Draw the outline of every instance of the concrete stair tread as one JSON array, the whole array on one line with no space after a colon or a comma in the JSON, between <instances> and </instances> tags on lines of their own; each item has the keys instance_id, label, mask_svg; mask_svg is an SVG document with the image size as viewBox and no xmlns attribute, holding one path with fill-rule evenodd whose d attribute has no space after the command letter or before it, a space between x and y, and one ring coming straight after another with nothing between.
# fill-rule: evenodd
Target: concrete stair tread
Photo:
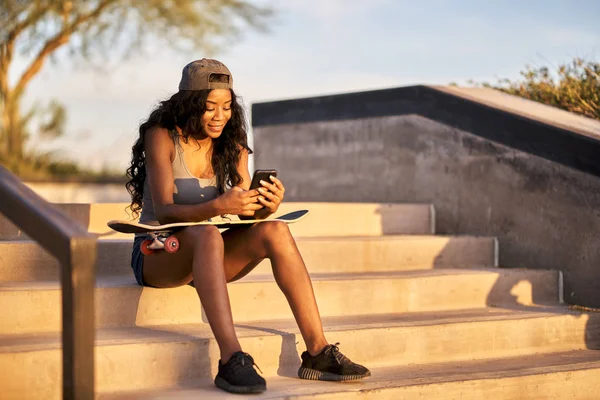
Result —
<instances>
[{"instance_id":1,"label":"concrete stair tread","mask_svg":"<svg viewBox=\"0 0 600 400\"><path fill-rule=\"evenodd\" d=\"M386 390L392 390L404 387L424 388L451 382L464 382L466 391L473 389L473 382L484 380L494 380L496 388L501 386L502 379L590 370L600 370L600 350L580 350L575 351L506 358L419 365L397 366L378 368L372 368L372 377L360 381L341 383L308 381L290 376L269 377L267 381L268 389L265 393L251 397L256 399L287 398L308 398L317 397L342 399L352 396L360 396L372 391L376 398L383 398ZM115 393L100 393L99 400L125 400L141 398L148 399L215 399L240 398L234 395L226 393L216 388L210 379L198 380L196 388L187 388ZM586 392L590 388L581 388Z\"/></svg>"},{"instance_id":2,"label":"concrete stair tread","mask_svg":"<svg viewBox=\"0 0 600 400\"><path fill-rule=\"evenodd\" d=\"M432 325L445 325L494 321L512 321L523 319L558 317L569 315L578 316L584 313L570 310L565 306L516 306L512 308L497 308L493 307L473 309L401 313L395 314L380 314L353 316L322 317L323 326L326 333L375 329L383 329L401 327L416 327ZM96 346L106 346L145 343L190 341L201 339L214 339L208 323L185 323L181 324L105 328L97 329ZM0 335L0 353L54 349L61 348L59 332L32 333ZM281 320L250 321L235 324L237 333L240 338L263 338L267 336L295 335L299 333L295 320L291 319Z\"/></svg>"},{"instance_id":3,"label":"concrete stair tread","mask_svg":"<svg viewBox=\"0 0 600 400\"><path fill-rule=\"evenodd\" d=\"M276 215L282 215L289 212L301 209L307 209L311 212L306 220L290 225L290 229L297 236L315 236L336 234L347 235L378 235L394 233L406 233L429 234L435 232L435 213L432 204L420 203L330 203L312 202L308 203L284 202ZM118 237L124 238L129 236L118 233L107 227L106 221L116 219L130 220L131 216L125 213L126 203L99 203L97 204L54 204L58 209L93 233L98 234L101 240ZM0 238L11 238L27 237L20 230L9 222L4 216L0 215Z\"/></svg>"},{"instance_id":4,"label":"concrete stair tread","mask_svg":"<svg viewBox=\"0 0 600 400\"><path fill-rule=\"evenodd\" d=\"M367 273L312 273L312 284L322 316L382 314L503 306L541 304L552 305L558 302L559 275L554 271L546 271L489 268L485 269L445 269ZM153 326L177 323L205 323L196 290L188 285L170 289L158 289L138 286L131 275L99 277L96 290L96 322L100 328L122 326ZM0 308L4 309L4 324L0 326L0 334L14 334L45 331L60 331L60 284L56 281L35 281L31 282L12 282L0 284ZM291 312L285 297L271 274L263 275L251 275L229 285L228 289L235 322L290 318ZM10 307L16 303L21 307Z\"/></svg>"},{"instance_id":5,"label":"concrete stair tread","mask_svg":"<svg viewBox=\"0 0 600 400\"><path fill-rule=\"evenodd\" d=\"M539 272L541 273L552 270L532 270L517 268L502 268L492 267L488 268L463 268L420 270L382 271L362 272L311 273L310 274L312 281L353 280L392 279L408 279L426 277L437 277L442 276L500 274L504 272L513 272L517 271L530 272ZM60 289L60 284L58 280L40 281L0 282L0 291L43 290L56 290ZM133 286L142 289L135 281L132 275L128 276L116 275L118 276L102 276L97 279L96 288L108 287ZM240 280L235 282L229 283L229 285L237 285L248 283L270 282L274 281L272 274L253 274L247 276ZM153 288L142 288L145 290L153 290Z\"/></svg>"},{"instance_id":6,"label":"concrete stair tread","mask_svg":"<svg viewBox=\"0 0 600 400\"><path fill-rule=\"evenodd\" d=\"M379 318L373 316L324 318L326 337L333 342L339 341L343 352L351 358L374 369L402 365L409 366L406 371L430 364L526 356L597 348L600 319L592 314L575 313L559 308L464 310L460 313L456 312L384 315ZM213 388L208 378L214 377L219 356L218 349L207 324L162 325L99 329L96 348L97 386L99 392L152 390L156 393L167 388L178 388L201 385L205 388ZM16 394L12 398L27 398L23 393L34 393L29 398L58 398L60 391L60 338L57 332L50 334L26 334L0 337L0 365L24 365L32 368L3 368L3 375L9 384L8 392ZM304 350L302 339L293 320L238 323L236 329L243 349L252 354L267 377L294 376L300 363L299 353ZM600 368L593 379L600 380ZM394 393L386 398L402 398ZM528 385L539 383L524 382Z\"/></svg>"},{"instance_id":7,"label":"concrete stair tread","mask_svg":"<svg viewBox=\"0 0 600 400\"><path fill-rule=\"evenodd\" d=\"M497 265L498 246L495 238L463 236L458 237L414 236L400 236L393 235L381 237L367 237L349 238L345 237L317 238L298 238L297 245L310 272L336 272L340 270L351 272L454 268L459 267L489 267ZM0 241L0 281L20 281L57 280L60 275L60 267L57 261L33 241ZM130 275L131 242L132 236L127 240L112 240L98 241L97 276ZM271 264L269 260L263 260L252 274L270 272Z\"/></svg>"},{"instance_id":8,"label":"concrete stair tread","mask_svg":"<svg viewBox=\"0 0 600 400\"><path fill-rule=\"evenodd\" d=\"M447 240L455 238L492 238L492 236L486 236L467 234L454 234L450 235L438 234L429 234L425 235L419 234L384 234L386 235L374 236L365 235L349 236L338 235L332 236L298 237L294 238L298 242L318 242L341 241L355 242L368 241L414 241ZM99 244L103 246L114 244L132 243L135 235L128 235L123 238L111 238L103 239ZM30 239L24 239L16 238L4 239L0 238L0 246L4 243L15 244L33 244L37 242Z\"/></svg>"},{"instance_id":9,"label":"concrete stair tread","mask_svg":"<svg viewBox=\"0 0 600 400\"><path fill-rule=\"evenodd\" d=\"M450 235L434 234L429 235L387 234L379 236L367 236L363 235L355 236L327 236L305 237L295 237L296 243L315 243L319 244L323 243L336 242L360 243L363 242L369 243L378 242L431 242L447 241L455 239L493 239L493 236L482 236L466 234L454 234ZM128 237L104 239L98 242L100 251L104 250L106 247L119 246L131 246L134 239L134 235L126 235ZM38 246L35 241L28 239L4 239L0 238L0 247L5 245Z\"/></svg>"},{"instance_id":10,"label":"concrete stair tread","mask_svg":"<svg viewBox=\"0 0 600 400\"><path fill-rule=\"evenodd\" d=\"M318 273L310 273L311 279L315 281L350 280L397 279L408 279L426 277L431 277L463 275L472 275L499 274L505 271L532 271L525 269L518 269L514 268L508 269L501 269L494 267L489 268L474 268L462 269L458 268L450 269L410 270L388 271L352 272ZM271 274L255 274L246 277L239 281L230 284L239 284L245 282L264 282L274 280Z\"/></svg>"}]
</instances>

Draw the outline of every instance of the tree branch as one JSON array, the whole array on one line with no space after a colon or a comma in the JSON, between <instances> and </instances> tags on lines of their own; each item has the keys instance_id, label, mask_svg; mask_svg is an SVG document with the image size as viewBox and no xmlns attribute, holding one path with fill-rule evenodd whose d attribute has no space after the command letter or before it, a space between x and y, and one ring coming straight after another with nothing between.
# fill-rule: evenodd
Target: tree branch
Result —
<instances>
[{"instance_id":1,"label":"tree branch","mask_svg":"<svg viewBox=\"0 0 600 400\"><path fill-rule=\"evenodd\" d=\"M7 73L8 71L6 59L6 55L7 51L4 46L0 46L0 100L3 100L5 96L8 89L7 80Z\"/></svg>"},{"instance_id":2,"label":"tree branch","mask_svg":"<svg viewBox=\"0 0 600 400\"><path fill-rule=\"evenodd\" d=\"M9 87L8 74L9 66L12 60L13 53L14 47L14 40L12 40L0 46L0 99L3 106L4 106L9 96Z\"/></svg>"},{"instance_id":3,"label":"tree branch","mask_svg":"<svg viewBox=\"0 0 600 400\"><path fill-rule=\"evenodd\" d=\"M14 50L15 38L11 36L6 42L1 45L0 52L0 70L2 73L7 75L9 66L12 60Z\"/></svg>"},{"instance_id":4,"label":"tree branch","mask_svg":"<svg viewBox=\"0 0 600 400\"><path fill-rule=\"evenodd\" d=\"M30 14L27 18L20 23L15 26L12 31L9 32L7 36L7 42L10 41L14 42L16 38L21 32L31 25L36 23L49 9L46 7L38 7L35 11Z\"/></svg>"},{"instance_id":5,"label":"tree branch","mask_svg":"<svg viewBox=\"0 0 600 400\"><path fill-rule=\"evenodd\" d=\"M78 16L70 25L66 26L58 33L53 37L49 39L26 70L23 73L17 84L15 85L14 92L15 96L19 96L28 82L39 72L48 56L57 49L68 42L71 35L82 24L98 17L106 7L117 0L104 0L90 13Z\"/></svg>"},{"instance_id":6,"label":"tree branch","mask_svg":"<svg viewBox=\"0 0 600 400\"><path fill-rule=\"evenodd\" d=\"M8 78L6 73L2 70L0 70L0 106L3 106L5 102L8 95Z\"/></svg>"},{"instance_id":7,"label":"tree branch","mask_svg":"<svg viewBox=\"0 0 600 400\"><path fill-rule=\"evenodd\" d=\"M25 29L34 24L48 12L48 7L37 7L20 23L19 23L10 31L8 33L6 37L6 41L0 44L2 51L0 55L0 69L7 80L9 66L12 61L16 39ZM2 88L6 93L8 90L8 82L4 82Z\"/></svg>"},{"instance_id":8,"label":"tree branch","mask_svg":"<svg viewBox=\"0 0 600 400\"><path fill-rule=\"evenodd\" d=\"M8 70L13 57L15 41L18 36L24 29L38 21L40 17L46 13L47 9L39 8L36 12L32 12L25 20L15 26L13 30L8 33L6 37L6 41L0 44L0 92L5 100L8 95Z\"/></svg>"}]
</instances>

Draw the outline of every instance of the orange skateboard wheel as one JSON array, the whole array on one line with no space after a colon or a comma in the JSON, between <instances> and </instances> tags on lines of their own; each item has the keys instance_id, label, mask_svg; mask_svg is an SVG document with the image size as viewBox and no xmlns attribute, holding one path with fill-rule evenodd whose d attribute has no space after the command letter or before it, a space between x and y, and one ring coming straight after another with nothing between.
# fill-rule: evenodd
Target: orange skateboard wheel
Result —
<instances>
[{"instance_id":1,"label":"orange skateboard wheel","mask_svg":"<svg viewBox=\"0 0 600 400\"><path fill-rule=\"evenodd\" d=\"M170 253L174 253L178 251L179 247L179 242L177 238L173 236L171 236L166 239L164 243L165 246L165 250Z\"/></svg>"},{"instance_id":2,"label":"orange skateboard wheel","mask_svg":"<svg viewBox=\"0 0 600 400\"><path fill-rule=\"evenodd\" d=\"M143 255L149 255L153 253L154 253L154 250L153 249L149 249L148 246L153 243L153 240L151 239L147 239L140 243L140 250Z\"/></svg>"}]
</instances>

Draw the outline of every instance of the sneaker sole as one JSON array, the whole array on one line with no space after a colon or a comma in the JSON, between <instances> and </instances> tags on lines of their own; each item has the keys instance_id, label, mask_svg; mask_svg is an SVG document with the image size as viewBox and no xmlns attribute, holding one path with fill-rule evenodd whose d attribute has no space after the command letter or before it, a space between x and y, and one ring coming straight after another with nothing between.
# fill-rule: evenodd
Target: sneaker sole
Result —
<instances>
[{"instance_id":1,"label":"sneaker sole","mask_svg":"<svg viewBox=\"0 0 600 400\"><path fill-rule=\"evenodd\" d=\"M311 380L332 381L346 381L357 380L365 378L371 376L370 371L362 375L357 374L355 375L342 375L325 372L307 368L301 367L298 371L298 376L303 379Z\"/></svg>"},{"instance_id":2,"label":"sneaker sole","mask_svg":"<svg viewBox=\"0 0 600 400\"><path fill-rule=\"evenodd\" d=\"M245 394L254 393L261 393L266 391L266 385L243 386L239 386L233 385L229 383L220 377L216 377L214 382L216 386L222 389L231 393Z\"/></svg>"}]
</instances>

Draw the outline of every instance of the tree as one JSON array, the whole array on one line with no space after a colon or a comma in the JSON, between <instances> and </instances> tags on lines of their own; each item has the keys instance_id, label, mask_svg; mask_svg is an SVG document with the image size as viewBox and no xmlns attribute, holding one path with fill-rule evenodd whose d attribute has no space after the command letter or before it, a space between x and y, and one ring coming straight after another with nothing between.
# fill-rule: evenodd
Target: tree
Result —
<instances>
[{"instance_id":1,"label":"tree","mask_svg":"<svg viewBox=\"0 0 600 400\"><path fill-rule=\"evenodd\" d=\"M245 27L263 30L272 11L267 7L256 6L245 0L55 0L0 0L0 110L2 117L0 128L0 160L9 157L19 160L23 158L23 147L26 136L26 125L36 111L22 113L20 105L27 86L52 55L63 46L67 48L69 57L92 62L103 61L110 57L127 57L143 49L148 42L161 40L167 45L183 50L202 49L210 53L217 47L219 40L237 37ZM47 121L41 125L51 135L61 134L66 112L57 102L52 102L45 112ZM11 88L9 74L16 53L28 58L29 62Z\"/></svg>"},{"instance_id":2,"label":"tree","mask_svg":"<svg viewBox=\"0 0 600 400\"><path fill-rule=\"evenodd\" d=\"M519 96L553 106L591 118L600 120L600 62L586 61L580 58L575 58L571 63L560 65L553 75L548 67L533 68L529 66L521 74L523 81L511 81L507 79L501 79L497 85L483 84L483 86L495 88L510 94Z\"/></svg>"}]
</instances>

